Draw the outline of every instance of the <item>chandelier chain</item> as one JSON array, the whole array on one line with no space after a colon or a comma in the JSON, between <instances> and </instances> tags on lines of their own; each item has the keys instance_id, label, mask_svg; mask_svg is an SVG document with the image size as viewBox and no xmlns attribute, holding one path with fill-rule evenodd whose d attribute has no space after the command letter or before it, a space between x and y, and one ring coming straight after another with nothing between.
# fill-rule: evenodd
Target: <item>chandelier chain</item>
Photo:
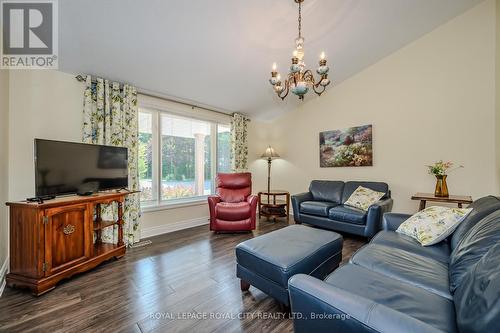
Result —
<instances>
[{"instance_id":1,"label":"chandelier chain","mask_svg":"<svg viewBox=\"0 0 500 333\"><path fill-rule=\"evenodd\" d=\"M302 25L301 10L301 2L299 2L298 7L299 5L299 9L298 24L298 30L299 34L298 37L300 38L302 37L301 32Z\"/></svg>"}]
</instances>

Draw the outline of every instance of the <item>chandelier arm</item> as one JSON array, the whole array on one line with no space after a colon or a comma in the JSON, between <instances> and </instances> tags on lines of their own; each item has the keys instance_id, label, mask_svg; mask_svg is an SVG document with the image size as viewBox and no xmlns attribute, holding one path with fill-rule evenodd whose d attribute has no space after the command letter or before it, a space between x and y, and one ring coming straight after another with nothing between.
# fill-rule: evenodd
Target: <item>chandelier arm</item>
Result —
<instances>
[{"instance_id":1,"label":"chandelier arm","mask_svg":"<svg viewBox=\"0 0 500 333\"><path fill-rule=\"evenodd\" d=\"M321 82L323 79L322 75L317 82L317 83L314 84L314 87L319 87ZM324 89L323 90L324 92Z\"/></svg>"},{"instance_id":2,"label":"chandelier arm","mask_svg":"<svg viewBox=\"0 0 500 333\"><path fill-rule=\"evenodd\" d=\"M289 87L288 80L286 80L285 83L285 88L282 92L278 92L278 97L280 97L283 101L286 98L289 92ZM280 94L284 91L286 93L283 95Z\"/></svg>"},{"instance_id":3,"label":"chandelier arm","mask_svg":"<svg viewBox=\"0 0 500 333\"><path fill-rule=\"evenodd\" d=\"M315 82L316 81L313 74L311 70L306 70L304 73L304 80L308 81L314 86L320 84Z\"/></svg>"},{"instance_id":4,"label":"chandelier arm","mask_svg":"<svg viewBox=\"0 0 500 333\"><path fill-rule=\"evenodd\" d=\"M323 88L320 90L318 89L317 91L317 85L313 85L313 91L319 96L326 90L326 86L320 86Z\"/></svg>"}]
</instances>

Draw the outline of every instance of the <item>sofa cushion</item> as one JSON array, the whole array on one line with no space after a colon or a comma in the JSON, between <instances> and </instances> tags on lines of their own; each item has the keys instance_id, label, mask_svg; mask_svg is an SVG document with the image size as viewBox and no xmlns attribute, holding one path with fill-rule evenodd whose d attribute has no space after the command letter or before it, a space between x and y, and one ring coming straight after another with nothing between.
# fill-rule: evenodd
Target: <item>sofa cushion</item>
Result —
<instances>
[{"instance_id":1,"label":"sofa cushion","mask_svg":"<svg viewBox=\"0 0 500 333\"><path fill-rule=\"evenodd\" d=\"M310 185L309 190L315 200L320 201L327 201L336 203L340 204L344 187L344 182L340 181L313 180Z\"/></svg>"},{"instance_id":2,"label":"sofa cushion","mask_svg":"<svg viewBox=\"0 0 500 333\"><path fill-rule=\"evenodd\" d=\"M327 277L325 282L336 287L365 298L426 323L443 332L456 332L455 313L453 301L426 290L384 275L354 264L349 264L340 267ZM371 314L367 312L367 317Z\"/></svg>"},{"instance_id":3,"label":"sofa cushion","mask_svg":"<svg viewBox=\"0 0 500 333\"><path fill-rule=\"evenodd\" d=\"M466 217L472 210L472 208L459 208L453 207L431 206L414 214L400 225L396 231L397 233L401 233L414 238L422 244L422 246L429 246L439 243L450 235Z\"/></svg>"},{"instance_id":4,"label":"sofa cushion","mask_svg":"<svg viewBox=\"0 0 500 333\"><path fill-rule=\"evenodd\" d=\"M450 251L448 242L444 241L432 246L425 247L421 246L419 242L408 236L391 231L381 231L372 239L371 243L385 245L392 248L404 250L413 253L432 259L445 263L449 262Z\"/></svg>"},{"instance_id":5,"label":"sofa cushion","mask_svg":"<svg viewBox=\"0 0 500 333\"><path fill-rule=\"evenodd\" d=\"M448 268L448 264L435 260L413 253L378 244L368 244L358 251L351 257L350 262L384 275L398 280L427 290L446 298L452 299L449 289Z\"/></svg>"},{"instance_id":6,"label":"sofa cushion","mask_svg":"<svg viewBox=\"0 0 500 333\"><path fill-rule=\"evenodd\" d=\"M360 186L376 191L380 192L384 192L385 194L383 198L389 197L389 191L388 184L381 182L350 181L346 182L343 191L341 203L345 203L349 198L354 191Z\"/></svg>"},{"instance_id":7,"label":"sofa cushion","mask_svg":"<svg viewBox=\"0 0 500 333\"><path fill-rule=\"evenodd\" d=\"M338 204L332 202L320 201L305 201L300 204L300 212L306 214L321 216L327 217L328 215L329 210L333 207L337 206Z\"/></svg>"},{"instance_id":8,"label":"sofa cushion","mask_svg":"<svg viewBox=\"0 0 500 333\"><path fill-rule=\"evenodd\" d=\"M315 270L323 265L329 258L337 256L340 262L343 241L342 236L334 232L298 225L292 225L285 228L250 239L239 244L236 248L236 256L238 264L253 272L258 274L286 288L289 278L294 275L300 273L312 275Z\"/></svg>"},{"instance_id":9,"label":"sofa cushion","mask_svg":"<svg viewBox=\"0 0 500 333\"><path fill-rule=\"evenodd\" d=\"M219 219L229 221L236 221L241 220L245 217L249 217L251 214L251 207L249 203L245 201L246 202L229 203L231 202L221 202L215 205L215 216Z\"/></svg>"},{"instance_id":10,"label":"sofa cushion","mask_svg":"<svg viewBox=\"0 0 500 333\"><path fill-rule=\"evenodd\" d=\"M353 207L361 209L367 211L370 207L372 205L379 201L386 193L375 191L365 187L359 186L351 195L348 199L344 204L344 205Z\"/></svg>"},{"instance_id":11,"label":"sofa cushion","mask_svg":"<svg viewBox=\"0 0 500 333\"><path fill-rule=\"evenodd\" d=\"M330 219L342 222L347 222L362 225L366 224L366 220L367 214L366 212L362 210L357 208L340 205L330 209L328 216Z\"/></svg>"},{"instance_id":12,"label":"sofa cushion","mask_svg":"<svg viewBox=\"0 0 500 333\"><path fill-rule=\"evenodd\" d=\"M467 271L463 278L462 282L455 292L455 306L457 318L457 326L461 332L469 332L473 333L486 332L500 332L500 242L490 248L480 260Z\"/></svg>"},{"instance_id":13,"label":"sofa cushion","mask_svg":"<svg viewBox=\"0 0 500 333\"><path fill-rule=\"evenodd\" d=\"M475 224L488 215L493 212L500 209L500 198L493 196L487 196L476 200L467 208L473 208L472 212L462 221L454 232L451 238L450 242L451 250L455 249L459 242L465 235Z\"/></svg>"},{"instance_id":14,"label":"sofa cushion","mask_svg":"<svg viewBox=\"0 0 500 333\"><path fill-rule=\"evenodd\" d=\"M500 210L497 210L481 220L469 231L452 252L450 256L450 289L453 293L460 284L465 274L475 263L479 261L484 254L494 245L500 242Z\"/></svg>"}]
</instances>

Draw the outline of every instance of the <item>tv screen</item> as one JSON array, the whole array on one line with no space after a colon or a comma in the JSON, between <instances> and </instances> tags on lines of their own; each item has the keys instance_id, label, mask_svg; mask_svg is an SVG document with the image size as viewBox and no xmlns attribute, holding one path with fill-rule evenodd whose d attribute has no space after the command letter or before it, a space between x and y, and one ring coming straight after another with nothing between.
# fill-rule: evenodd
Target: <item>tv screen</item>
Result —
<instances>
[{"instance_id":1,"label":"tv screen","mask_svg":"<svg viewBox=\"0 0 500 333\"><path fill-rule=\"evenodd\" d=\"M124 188L128 188L128 171L127 164L128 148L68 142L39 139L35 139L35 172L36 196L71 194L83 192Z\"/></svg>"}]
</instances>

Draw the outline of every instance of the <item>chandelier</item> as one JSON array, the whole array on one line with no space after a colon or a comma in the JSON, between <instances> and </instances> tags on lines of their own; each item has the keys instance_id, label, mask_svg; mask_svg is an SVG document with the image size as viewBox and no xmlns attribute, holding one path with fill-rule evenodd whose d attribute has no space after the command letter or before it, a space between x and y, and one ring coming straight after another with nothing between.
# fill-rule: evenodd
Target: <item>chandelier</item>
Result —
<instances>
[{"instance_id":1,"label":"chandelier","mask_svg":"<svg viewBox=\"0 0 500 333\"><path fill-rule=\"evenodd\" d=\"M304 62L304 39L301 32L302 26L301 7L303 0L294 0L298 5L298 36L295 40L296 47L293 53L292 62L286 79L282 83L280 74L277 71L276 63L273 63L270 82L278 96L283 100L287 97L289 91L298 96L300 100L304 100L304 96L311 88L319 97L330 83L328 76L329 67L325 64L327 63L324 52L320 54L319 67L315 70L321 77L316 81L311 70L307 69Z\"/></svg>"}]
</instances>

